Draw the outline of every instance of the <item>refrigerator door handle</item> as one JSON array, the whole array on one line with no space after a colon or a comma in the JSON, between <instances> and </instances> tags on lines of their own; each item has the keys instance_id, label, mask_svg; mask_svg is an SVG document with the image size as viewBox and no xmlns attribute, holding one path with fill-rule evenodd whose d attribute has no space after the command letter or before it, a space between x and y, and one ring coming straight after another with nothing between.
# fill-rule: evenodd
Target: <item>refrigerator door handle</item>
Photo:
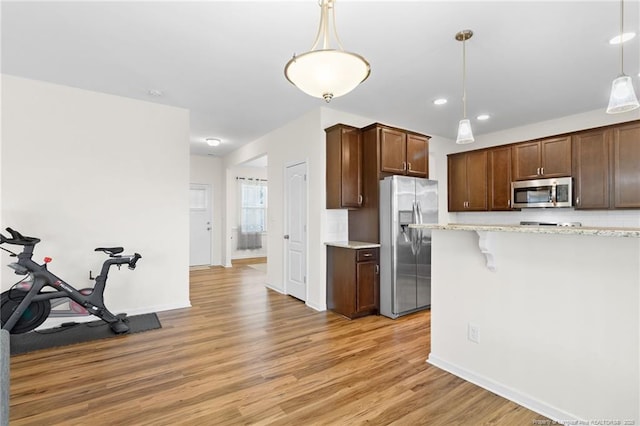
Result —
<instances>
[{"instance_id":1,"label":"refrigerator door handle","mask_svg":"<svg viewBox=\"0 0 640 426\"><path fill-rule=\"evenodd\" d=\"M414 234L416 241L415 240L416 249L414 254L417 255L420 253L422 244L423 235L423 231L421 228L420 230L414 229L415 234ZM423 219L420 201L415 201L416 209L416 218L417 224L423 224Z\"/></svg>"},{"instance_id":2,"label":"refrigerator door handle","mask_svg":"<svg viewBox=\"0 0 640 426\"><path fill-rule=\"evenodd\" d=\"M423 224L423 218L422 213L421 206L419 201L416 202L417 219L417 223L419 224Z\"/></svg>"},{"instance_id":3,"label":"refrigerator door handle","mask_svg":"<svg viewBox=\"0 0 640 426\"><path fill-rule=\"evenodd\" d=\"M410 235L410 244L412 253L414 256L417 254L416 249L417 251L416 236L416 229L408 227ZM412 204L413 221L415 222L418 220L418 216L417 203L414 201Z\"/></svg>"}]
</instances>

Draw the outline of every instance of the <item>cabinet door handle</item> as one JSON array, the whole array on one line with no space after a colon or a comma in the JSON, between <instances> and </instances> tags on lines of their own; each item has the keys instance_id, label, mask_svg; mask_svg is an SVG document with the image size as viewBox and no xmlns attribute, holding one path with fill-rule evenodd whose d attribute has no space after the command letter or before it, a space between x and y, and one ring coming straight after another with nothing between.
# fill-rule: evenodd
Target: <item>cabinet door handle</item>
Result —
<instances>
[{"instance_id":1,"label":"cabinet door handle","mask_svg":"<svg viewBox=\"0 0 640 426\"><path fill-rule=\"evenodd\" d=\"M580 199L579 195L576 199L576 204L579 205L580 205Z\"/></svg>"},{"instance_id":2,"label":"cabinet door handle","mask_svg":"<svg viewBox=\"0 0 640 426\"><path fill-rule=\"evenodd\" d=\"M536 175L540 175L540 167L538 167L536 173Z\"/></svg>"},{"instance_id":3,"label":"cabinet door handle","mask_svg":"<svg viewBox=\"0 0 640 426\"><path fill-rule=\"evenodd\" d=\"M378 275L380 271L379 265L377 264L376 263L375 271L376 275Z\"/></svg>"},{"instance_id":4,"label":"cabinet door handle","mask_svg":"<svg viewBox=\"0 0 640 426\"><path fill-rule=\"evenodd\" d=\"M541 173L539 174L544 175L544 167L541 167Z\"/></svg>"},{"instance_id":5,"label":"cabinet door handle","mask_svg":"<svg viewBox=\"0 0 640 426\"><path fill-rule=\"evenodd\" d=\"M403 171L407 169L406 161L405 163L403 160L402 165L402 169Z\"/></svg>"},{"instance_id":6,"label":"cabinet door handle","mask_svg":"<svg viewBox=\"0 0 640 426\"><path fill-rule=\"evenodd\" d=\"M364 196L360 195L358 197L358 204L361 205L363 201L363 197Z\"/></svg>"},{"instance_id":7,"label":"cabinet door handle","mask_svg":"<svg viewBox=\"0 0 640 426\"><path fill-rule=\"evenodd\" d=\"M511 201L509 198L507 202L507 207L511 207Z\"/></svg>"},{"instance_id":8,"label":"cabinet door handle","mask_svg":"<svg viewBox=\"0 0 640 426\"><path fill-rule=\"evenodd\" d=\"M371 257L374 255L371 253L364 253L363 256L366 257Z\"/></svg>"},{"instance_id":9,"label":"cabinet door handle","mask_svg":"<svg viewBox=\"0 0 640 426\"><path fill-rule=\"evenodd\" d=\"M406 163L408 164L408 170L411 170L411 163L410 162Z\"/></svg>"}]
</instances>

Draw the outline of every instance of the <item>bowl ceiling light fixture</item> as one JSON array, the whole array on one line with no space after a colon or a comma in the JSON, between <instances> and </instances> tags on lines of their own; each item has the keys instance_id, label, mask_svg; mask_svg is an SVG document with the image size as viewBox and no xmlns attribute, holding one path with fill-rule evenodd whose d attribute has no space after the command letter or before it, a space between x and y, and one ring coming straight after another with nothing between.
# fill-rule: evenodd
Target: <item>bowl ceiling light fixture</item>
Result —
<instances>
[{"instance_id":1,"label":"bowl ceiling light fixture","mask_svg":"<svg viewBox=\"0 0 640 426\"><path fill-rule=\"evenodd\" d=\"M463 68L462 72L463 78L462 77L463 95L462 99L463 101L463 119L460 120L458 130L456 142L458 144L466 144L474 142L474 139L470 123L466 115L466 41L473 36L473 30L463 30L455 34L455 39L458 41L462 41L463 49Z\"/></svg>"},{"instance_id":2,"label":"bowl ceiling light fixture","mask_svg":"<svg viewBox=\"0 0 640 426\"><path fill-rule=\"evenodd\" d=\"M627 112L640 107L640 103L639 103L634 90L631 77L624 74L624 65L623 42L620 42L620 74L612 83L611 92L608 106L606 112L610 114ZM621 38L624 33L623 29L624 17L624 0L621 0L620 5L620 32Z\"/></svg>"},{"instance_id":3,"label":"bowl ceiling light fixture","mask_svg":"<svg viewBox=\"0 0 640 426\"><path fill-rule=\"evenodd\" d=\"M324 99L328 103L333 98L347 94L368 78L370 71L370 66L366 59L359 55L345 51L337 34L335 23L335 0L320 0L321 16L317 35L311 50L299 55L294 54L292 59L287 62L284 70L286 78L299 89L311 96ZM331 49L330 44L330 39L332 34L339 49Z\"/></svg>"},{"instance_id":4,"label":"bowl ceiling light fixture","mask_svg":"<svg viewBox=\"0 0 640 426\"><path fill-rule=\"evenodd\" d=\"M217 138L206 138L206 141L209 146L215 147L220 145L221 143L221 139Z\"/></svg>"}]
</instances>

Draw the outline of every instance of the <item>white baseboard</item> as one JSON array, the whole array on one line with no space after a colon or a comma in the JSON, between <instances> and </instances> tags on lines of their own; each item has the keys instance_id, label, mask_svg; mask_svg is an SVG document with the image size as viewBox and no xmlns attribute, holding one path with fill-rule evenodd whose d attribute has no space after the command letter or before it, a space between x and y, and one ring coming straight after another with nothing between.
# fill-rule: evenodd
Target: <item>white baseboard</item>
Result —
<instances>
[{"instance_id":1,"label":"white baseboard","mask_svg":"<svg viewBox=\"0 0 640 426\"><path fill-rule=\"evenodd\" d=\"M472 372L454 364L448 362L430 353L427 362L437 367L509 400L546 417L560 424L588 424L585 420L581 419L576 416L516 390L483 376Z\"/></svg>"},{"instance_id":2,"label":"white baseboard","mask_svg":"<svg viewBox=\"0 0 640 426\"><path fill-rule=\"evenodd\" d=\"M307 301L306 300L306 305L317 311L321 312L326 311L326 304L322 305L323 304L317 304Z\"/></svg>"},{"instance_id":3,"label":"white baseboard","mask_svg":"<svg viewBox=\"0 0 640 426\"><path fill-rule=\"evenodd\" d=\"M79 323L89 322L99 320L99 318L90 314L89 316L79 316L57 317L50 317L41 325L36 329L38 330L56 327L64 323L74 322ZM192 307L189 300L183 303L167 304L135 309L130 309L126 310L127 315L130 316L155 312L159 312L177 309L188 308ZM120 311L114 309L113 313L117 315Z\"/></svg>"},{"instance_id":4,"label":"white baseboard","mask_svg":"<svg viewBox=\"0 0 640 426\"><path fill-rule=\"evenodd\" d=\"M277 293L284 294L285 294L283 290L283 289L276 287L269 283L265 283L265 286L270 289L277 292Z\"/></svg>"},{"instance_id":5,"label":"white baseboard","mask_svg":"<svg viewBox=\"0 0 640 426\"><path fill-rule=\"evenodd\" d=\"M306 300L305 304L314 310L322 312L322 311L326 311L326 305L322 306L323 305L317 305ZM268 288L281 294L286 294L283 289L275 287L269 283L265 283L265 286Z\"/></svg>"}]
</instances>

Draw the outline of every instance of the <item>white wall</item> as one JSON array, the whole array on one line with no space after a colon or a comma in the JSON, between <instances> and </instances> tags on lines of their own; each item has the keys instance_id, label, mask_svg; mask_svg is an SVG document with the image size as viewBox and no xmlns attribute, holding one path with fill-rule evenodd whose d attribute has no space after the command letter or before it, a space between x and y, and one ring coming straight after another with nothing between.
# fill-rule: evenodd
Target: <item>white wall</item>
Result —
<instances>
[{"instance_id":1,"label":"white wall","mask_svg":"<svg viewBox=\"0 0 640 426\"><path fill-rule=\"evenodd\" d=\"M493 232L490 237L497 270L491 273L485 266L485 260L478 247L478 237L474 231L433 231L433 276L430 362L556 420L635 420L635 424L640 423L640 350L639 300L640 268L640 239L634 238L508 233ZM472 323L479 328L480 342L476 344L467 340L467 326Z\"/></svg>"},{"instance_id":2,"label":"white wall","mask_svg":"<svg viewBox=\"0 0 640 426\"><path fill-rule=\"evenodd\" d=\"M265 154L269 155L267 171L268 179L269 207L268 217L269 227L267 242L269 249L267 272L267 285L277 291L284 292L284 179L285 167L300 162L306 162L308 174L307 184L308 194L308 235L307 305L318 310L326 310L326 250L324 242L334 240L340 229L346 229L346 214L327 214L326 206L325 185L326 154L324 129L339 122L356 126L363 126L373 123L370 119L325 108L317 108L280 128L237 150L225 157L225 162L228 168ZM227 239L228 252L230 253L231 241L229 237L231 232L229 227ZM231 180L234 176L227 169L227 179ZM330 227L327 226L327 216L331 217Z\"/></svg>"},{"instance_id":3,"label":"white wall","mask_svg":"<svg viewBox=\"0 0 640 426\"><path fill-rule=\"evenodd\" d=\"M105 295L106 305L115 312L140 313L189 306L188 255L189 114L187 110L3 75L2 80L2 227L12 226L26 235L38 236L43 240L36 248L34 259L40 261L44 255L54 258L49 268L71 284L80 288L93 285L88 279L89 271L98 272L105 255L92 250L98 246L121 245L129 252L137 251L143 256L134 272L125 268L111 272ZM3 290L13 284L17 278L4 266L11 259L2 254Z\"/></svg>"},{"instance_id":4,"label":"white wall","mask_svg":"<svg viewBox=\"0 0 640 426\"><path fill-rule=\"evenodd\" d=\"M223 255L224 251L223 242L223 220L226 202L226 191L224 167L222 159L218 157L204 156L190 156L190 183L206 184L210 186L211 190L212 206L212 212L211 265L223 265Z\"/></svg>"},{"instance_id":5,"label":"white wall","mask_svg":"<svg viewBox=\"0 0 640 426\"><path fill-rule=\"evenodd\" d=\"M638 349L640 342L639 310L640 300L640 243L639 239L497 233L492 236L497 265L497 272L488 271L478 247L478 237L474 232L435 231L433 238L433 285L431 362L558 420L630 419L640 423L640 356ZM584 225L640 227L640 210L584 211L569 209L526 209L520 212L447 213L447 163L446 154L521 141L638 119L640 111L610 116L599 110L477 137L473 145L458 146L453 140L435 137L430 142L431 177L439 181L440 223L517 223L522 220L579 221ZM467 341L467 327L470 322L480 326L481 343L475 344Z\"/></svg>"},{"instance_id":6,"label":"white wall","mask_svg":"<svg viewBox=\"0 0 640 426\"><path fill-rule=\"evenodd\" d=\"M227 183L227 196L226 201L231 212L228 221L231 231L230 237L232 241L231 248L231 259L237 259L257 257L266 257L268 244L267 233L263 233L262 248L258 249L244 250L237 250L237 230L239 223L239 211L238 188L238 183L236 178L239 177L268 180L267 168L259 167L252 167L234 166L229 169L229 174L233 177ZM267 227L270 225L267 222Z\"/></svg>"}]
</instances>

